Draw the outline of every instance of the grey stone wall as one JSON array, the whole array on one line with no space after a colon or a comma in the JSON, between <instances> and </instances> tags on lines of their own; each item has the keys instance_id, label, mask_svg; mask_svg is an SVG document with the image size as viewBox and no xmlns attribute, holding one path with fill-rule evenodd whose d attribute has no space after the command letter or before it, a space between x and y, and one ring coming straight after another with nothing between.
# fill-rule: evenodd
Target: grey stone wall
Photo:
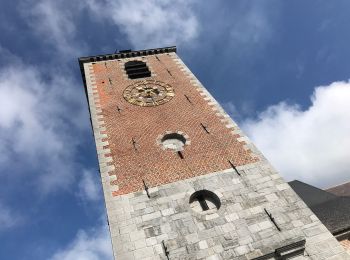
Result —
<instances>
[{"instance_id":1,"label":"grey stone wall","mask_svg":"<svg viewBox=\"0 0 350 260\"><path fill-rule=\"evenodd\" d=\"M106 203L116 259L167 259L162 245L163 240L169 252L169 259L250 259L273 252L276 248L293 243L302 239L306 239L306 246L305 255L294 259L350 259L339 243L320 222L317 218L307 207L269 164L265 162L261 162L237 168L241 176L231 169L149 189L151 198L144 192L138 192L118 197L110 198ZM202 214L194 210L189 203L189 197L194 191L203 189L213 191L221 199L221 206L218 211ZM272 214L281 231L277 229L265 212L264 207Z\"/></svg>"}]
</instances>

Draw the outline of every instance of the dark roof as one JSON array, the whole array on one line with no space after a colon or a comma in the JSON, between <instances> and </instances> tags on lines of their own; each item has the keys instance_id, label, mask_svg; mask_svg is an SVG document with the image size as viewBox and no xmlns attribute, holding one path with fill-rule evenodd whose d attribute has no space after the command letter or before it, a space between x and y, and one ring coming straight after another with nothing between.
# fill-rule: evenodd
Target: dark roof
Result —
<instances>
[{"instance_id":1,"label":"dark roof","mask_svg":"<svg viewBox=\"0 0 350 260\"><path fill-rule=\"evenodd\" d=\"M323 203L334 199L338 197L337 196L333 194L327 192L323 190L297 180L292 181L288 183L293 189L309 207Z\"/></svg>"},{"instance_id":2,"label":"dark roof","mask_svg":"<svg viewBox=\"0 0 350 260\"><path fill-rule=\"evenodd\" d=\"M326 189L326 191L336 195L339 196L350 196L350 182L349 182L347 183L346 183L339 185Z\"/></svg>"},{"instance_id":3,"label":"dark roof","mask_svg":"<svg viewBox=\"0 0 350 260\"><path fill-rule=\"evenodd\" d=\"M322 222L333 234L348 228L350 227L350 197L337 197L336 199L311 207L311 209L315 214Z\"/></svg>"},{"instance_id":4,"label":"dark roof","mask_svg":"<svg viewBox=\"0 0 350 260\"><path fill-rule=\"evenodd\" d=\"M339 232L350 228L350 197L341 196L337 196L328 192L302 182L296 180L288 183L293 189L309 207L320 220L330 231L334 235Z\"/></svg>"}]
</instances>

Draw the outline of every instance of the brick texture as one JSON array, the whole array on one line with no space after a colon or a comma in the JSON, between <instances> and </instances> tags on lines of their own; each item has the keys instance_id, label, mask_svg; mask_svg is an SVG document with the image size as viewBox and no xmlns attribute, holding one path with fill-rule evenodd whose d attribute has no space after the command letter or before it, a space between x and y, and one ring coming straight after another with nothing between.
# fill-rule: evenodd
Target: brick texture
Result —
<instances>
[{"instance_id":1,"label":"brick texture","mask_svg":"<svg viewBox=\"0 0 350 260\"><path fill-rule=\"evenodd\" d=\"M348 239L343 239L345 240L341 240L340 243L349 254L350 254L350 240Z\"/></svg>"},{"instance_id":2,"label":"brick texture","mask_svg":"<svg viewBox=\"0 0 350 260\"><path fill-rule=\"evenodd\" d=\"M132 59L127 59L96 63L92 65L99 102L97 104L101 107L105 130L102 134L107 134L109 146L104 147L110 149L110 153L104 156L112 157L115 170L108 174L117 176L110 185L117 185L118 190L113 192L114 196L142 190L143 186L143 180L151 187L197 176L230 168L229 160L238 166L243 165L257 161L257 157L253 155L251 151L245 147L245 142L237 140L240 136L234 133L218 115L208 103L209 101L190 80L171 55L163 54L162 55L133 58L146 62L152 73L152 77L148 78L164 82L172 86L176 95L167 103L153 107L143 107L131 104L123 98L123 90L140 79L131 80L127 78L124 69L124 63ZM184 157L182 160L175 152L168 150L162 150L156 139L167 131L181 131L188 135L191 142L183 152ZM208 127L210 134L206 133L202 127L201 123ZM137 150L133 147L132 138L136 141ZM118 107L121 111L117 111Z\"/></svg>"}]
</instances>

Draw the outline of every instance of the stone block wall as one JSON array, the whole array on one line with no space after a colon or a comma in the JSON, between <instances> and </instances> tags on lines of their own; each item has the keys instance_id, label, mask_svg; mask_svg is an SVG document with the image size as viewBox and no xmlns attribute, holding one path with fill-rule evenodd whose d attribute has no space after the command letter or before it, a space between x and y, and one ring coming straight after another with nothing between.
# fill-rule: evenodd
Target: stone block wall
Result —
<instances>
[{"instance_id":1,"label":"stone block wall","mask_svg":"<svg viewBox=\"0 0 350 260\"><path fill-rule=\"evenodd\" d=\"M299 198L294 192L267 163L255 163L238 167L239 175L231 169L160 186L150 189L150 198L142 191L116 197L109 196L110 200L106 201L111 229L111 233L116 259L167 259L162 243L163 241L169 253L169 259L252 259L256 257L272 253L277 248L305 239L306 243L304 255L297 259L350 259L338 242ZM206 189L212 191L219 196L222 205L217 212L209 214L201 214L192 209L189 202L190 195L196 191ZM265 212L265 208L271 213L281 231L278 231Z\"/></svg>"}]
</instances>

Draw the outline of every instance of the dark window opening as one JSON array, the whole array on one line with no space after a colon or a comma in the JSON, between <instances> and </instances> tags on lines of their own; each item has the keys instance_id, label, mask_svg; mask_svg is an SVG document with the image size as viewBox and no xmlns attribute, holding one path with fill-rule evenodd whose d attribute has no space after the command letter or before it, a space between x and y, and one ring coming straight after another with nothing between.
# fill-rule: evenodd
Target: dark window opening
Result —
<instances>
[{"instance_id":1,"label":"dark window opening","mask_svg":"<svg viewBox=\"0 0 350 260\"><path fill-rule=\"evenodd\" d=\"M151 73L148 67L145 62L139 61L130 61L125 63L125 70L129 78L132 79L148 77L152 76L151 75Z\"/></svg>"},{"instance_id":2,"label":"dark window opening","mask_svg":"<svg viewBox=\"0 0 350 260\"><path fill-rule=\"evenodd\" d=\"M202 211L205 211L213 209L217 209L217 210L221 207L221 203L219 197L214 193L210 191L206 190L201 190L193 193L190 197L189 203L191 204L196 201L198 201Z\"/></svg>"},{"instance_id":3,"label":"dark window opening","mask_svg":"<svg viewBox=\"0 0 350 260\"><path fill-rule=\"evenodd\" d=\"M172 139L178 140L184 144L186 143L186 138L182 135L178 133L171 133L164 135L161 140L161 142L165 142L167 140L174 140Z\"/></svg>"},{"instance_id":4,"label":"dark window opening","mask_svg":"<svg viewBox=\"0 0 350 260\"><path fill-rule=\"evenodd\" d=\"M204 194L202 194L198 196L197 199L200 204L201 207L203 211L209 210L209 207L206 201L204 196L202 195Z\"/></svg>"}]
</instances>

